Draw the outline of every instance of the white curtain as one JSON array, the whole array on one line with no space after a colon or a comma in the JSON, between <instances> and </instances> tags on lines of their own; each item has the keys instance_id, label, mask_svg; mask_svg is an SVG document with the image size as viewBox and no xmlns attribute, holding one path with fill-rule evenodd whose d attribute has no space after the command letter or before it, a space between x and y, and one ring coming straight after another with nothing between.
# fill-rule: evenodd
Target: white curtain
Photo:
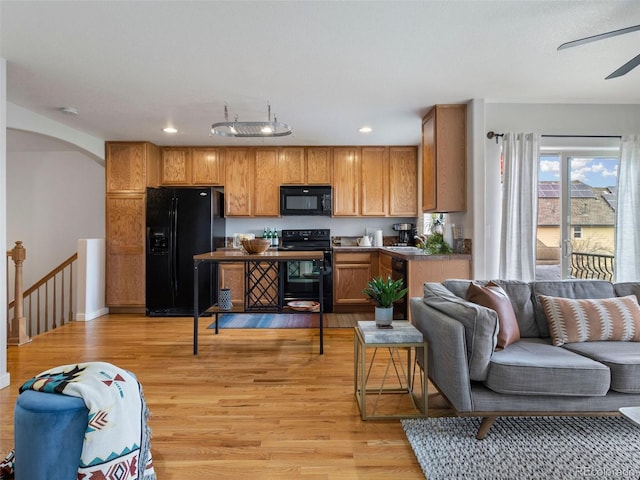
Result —
<instances>
[{"instance_id":1,"label":"white curtain","mask_svg":"<svg viewBox=\"0 0 640 480\"><path fill-rule=\"evenodd\" d=\"M500 278L528 281L535 281L536 244L538 175L537 171L540 143L540 135L533 133L505 133L503 139L504 179L503 184L500 262Z\"/></svg>"},{"instance_id":2,"label":"white curtain","mask_svg":"<svg viewBox=\"0 0 640 480\"><path fill-rule=\"evenodd\" d=\"M615 281L640 281L640 135L622 136L617 191L616 224L615 269Z\"/></svg>"}]
</instances>

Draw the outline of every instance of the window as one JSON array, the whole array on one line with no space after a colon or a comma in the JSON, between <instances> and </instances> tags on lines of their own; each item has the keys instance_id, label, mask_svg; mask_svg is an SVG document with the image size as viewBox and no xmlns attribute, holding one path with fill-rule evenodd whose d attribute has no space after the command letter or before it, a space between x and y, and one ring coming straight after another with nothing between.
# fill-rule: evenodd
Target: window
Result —
<instances>
[{"instance_id":1,"label":"window","mask_svg":"<svg viewBox=\"0 0 640 480\"><path fill-rule=\"evenodd\" d=\"M615 245L615 214L617 175L619 159L619 138L611 137L596 138L588 137L542 137L539 161L538 190L537 260L536 279L587 278L611 279L613 274L613 260Z\"/></svg>"},{"instance_id":2,"label":"window","mask_svg":"<svg viewBox=\"0 0 640 480\"><path fill-rule=\"evenodd\" d=\"M574 226L573 229L573 238L576 239L581 239L582 237L582 227L578 226Z\"/></svg>"}]
</instances>

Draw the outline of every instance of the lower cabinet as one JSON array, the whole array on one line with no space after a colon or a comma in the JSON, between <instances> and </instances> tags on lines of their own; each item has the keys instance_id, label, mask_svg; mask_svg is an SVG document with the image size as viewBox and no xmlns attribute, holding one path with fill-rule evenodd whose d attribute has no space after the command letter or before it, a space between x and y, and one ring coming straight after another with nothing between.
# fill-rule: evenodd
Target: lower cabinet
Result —
<instances>
[{"instance_id":1,"label":"lower cabinet","mask_svg":"<svg viewBox=\"0 0 640 480\"><path fill-rule=\"evenodd\" d=\"M373 305L370 299L362 292L369 281L377 272L377 268L372 265L377 261L377 253L343 252L342 253L336 252L334 255L333 278L334 302L334 312L345 311L369 311L373 312Z\"/></svg>"},{"instance_id":2,"label":"lower cabinet","mask_svg":"<svg viewBox=\"0 0 640 480\"><path fill-rule=\"evenodd\" d=\"M144 308L145 304L145 194L107 194L106 205L106 302L109 307L130 307Z\"/></svg>"},{"instance_id":3,"label":"lower cabinet","mask_svg":"<svg viewBox=\"0 0 640 480\"><path fill-rule=\"evenodd\" d=\"M278 294L278 280L277 269L270 268L279 264L268 262L261 262L253 269L249 279L249 296L248 300L250 305L256 308L273 306L273 301L277 302ZM233 307L240 306L248 307L245 304L245 262L231 263L222 262L218 264L219 288L231 288L231 294Z\"/></svg>"},{"instance_id":4,"label":"lower cabinet","mask_svg":"<svg viewBox=\"0 0 640 480\"><path fill-rule=\"evenodd\" d=\"M218 263L218 268L219 288L229 288L231 292L232 305L236 306L243 305L244 299L244 263Z\"/></svg>"}]
</instances>

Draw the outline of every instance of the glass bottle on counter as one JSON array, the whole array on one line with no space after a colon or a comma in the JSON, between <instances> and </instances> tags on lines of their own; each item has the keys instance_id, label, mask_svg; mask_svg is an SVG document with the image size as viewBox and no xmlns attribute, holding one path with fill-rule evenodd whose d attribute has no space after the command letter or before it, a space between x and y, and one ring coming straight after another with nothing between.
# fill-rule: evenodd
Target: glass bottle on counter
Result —
<instances>
[{"instance_id":1,"label":"glass bottle on counter","mask_svg":"<svg viewBox=\"0 0 640 480\"><path fill-rule=\"evenodd\" d=\"M273 233L273 237L272 246L277 247L279 246L279 238L277 229L274 229Z\"/></svg>"}]
</instances>

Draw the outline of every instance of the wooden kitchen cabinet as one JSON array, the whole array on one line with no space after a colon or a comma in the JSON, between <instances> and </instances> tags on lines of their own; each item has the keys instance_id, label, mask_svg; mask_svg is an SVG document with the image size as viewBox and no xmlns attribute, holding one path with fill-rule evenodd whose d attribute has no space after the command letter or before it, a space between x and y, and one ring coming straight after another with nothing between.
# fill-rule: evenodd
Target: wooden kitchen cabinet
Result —
<instances>
[{"instance_id":1,"label":"wooden kitchen cabinet","mask_svg":"<svg viewBox=\"0 0 640 480\"><path fill-rule=\"evenodd\" d=\"M244 262L232 263L221 262L217 264L218 268L219 288L231 288L231 297L233 306L244 306Z\"/></svg>"},{"instance_id":2,"label":"wooden kitchen cabinet","mask_svg":"<svg viewBox=\"0 0 640 480\"><path fill-rule=\"evenodd\" d=\"M163 147L161 154L161 181L162 185L173 186L186 186L191 185L191 148Z\"/></svg>"},{"instance_id":3,"label":"wooden kitchen cabinet","mask_svg":"<svg viewBox=\"0 0 640 480\"><path fill-rule=\"evenodd\" d=\"M264 216L275 217L279 216L279 185L277 148L252 148L227 148L225 155L225 215L230 216Z\"/></svg>"},{"instance_id":4,"label":"wooden kitchen cabinet","mask_svg":"<svg viewBox=\"0 0 640 480\"><path fill-rule=\"evenodd\" d=\"M416 147L389 147L389 216L408 217L414 217L418 215L418 172L417 151Z\"/></svg>"},{"instance_id":5,"label":"wooden kitchen cabinet","mask_svg":"<svg viewBox=\"0 0 640 480\"><path fill-rule=\"evenodd\" d=\"M377 276L381 277L383 279L392 278L392 255L385 253L380 253L378 260L378 272Z\"/></svg>"},{"instance_id":6,"label":"wooden kitchen cabinet","mask_svg":"<svg viewBox=\"0 0 640 480\"><path fill-rule=\"evenodd\" d=\"M333 216L360 216L360 191L361 179L360 148L356 147L333 147L333 156L334 167L333 176Z\"/></svg>"},{"instance_id":7,"label":"wooden kitchen cabinet","mask_svg":"<svg viewBox=\"0 0 640 480\"><path fill-rule=\"evenodd\" d=\"M276 217L280 215L280 197L278 177L278 150L275 148L257 148L255 151L255 163L254 186L252 190L255 199L251 203L253 216L265 216Z\"/></svg>"},{"instance_id":8,"label":"wooden kitchen cabinet","mask_svg":"<svg viewBox=\"0 0 640 480\"><path fill-rule=\"evenodd\" d=\"M328 147L311 147L307 148L299 147L286 147L280 149L279 160L280 181L281 185L292 185L296 184L309 185L327 185L331 184L331 149Z\"/></svg>"},{"instance_id":9,"label":"wooden kitchen cabinet","mask_svg":"<svg viewBox=\"0 0 640 480\"><path fill-rule=\"evenodd\" d=\"M373 305L363 291L370 279L377 274L377 253L357 252L334 252L333 279L334 311L373 311Z\"/></svg>"},{"instance_id":10,"label":"wooden kitchen cabinet","mask_svg":"<svg viewBox=\"0 0 640 480\"><path fill-rule=\"evenodd\" d=\"M465 211L466 207L466 104L457 104L455 105L437 105L424 116L422 127L422 211L449 212Z\"/></svg>"},{"instance_id":11,"label":"wooden kitchen cabinet","mask_svg":"<svg viewBox=\"0 0 640 480\"><path fill-rule=\"evenodd\" d=\"M106 193L146 193L146 187L154 187L159 185L159 150L157 146L147 142L106 142L105 149L105 161Z\"/></svg>"},{"instance_id":12,"label":"wooden kitchen cabinet","mask_svg":"<svg viewBox=\"0 0 640 480\"><path fill-rule=\"evenodd\" d=\"M307 167L306 172L306 182L310 185L330 185L332 180L332 160L331 149L328 147L310 147L306 149L306 163Z\"/></svg>"},{"instance_id":13,"label":"wooden kitchen cabinet","mask_svg":"<svg viewBox=\"0 0 640 480\"><path fill-rule=\"evenodd\" d=\"M254 149L246 148L230 148L226 150L225 159L225 215L230 216L251 216L252 212L252 206L254 182L254 178L255 154Z\"/></svg>"},{"instance_id":14,"label":"wooden kitchen cabinet","mask_svg":"<svg viewBox=\"0 0 640 480\"><path fill-rule=\"evenodd\" d=\"M273 306L273 304L264 304L265 299L278 299L278 278L277 274L278 268L272 269L273 263L261 262L258 270L254 270L253 275L249 278L250 292L249 301L253 307L260 305ZM220 262L218 264L219 288L230 288L234 307L240 306L246 309L245 300L245 276L246 262Z\"/></svg>"},{"instance_id":15,"label":"wooden kitchen cabinet","mask_svg":"<svg viewBox=\"0 0 640 480\"><path fill-rule=\"evenodd\" d=\"M288 147L286 148L281 148L279 155L279 162L280 184L284 185L295 184L307 184L307 170L305 149L301 147Z\"/></svg>"},{"instance_id":16,"label":"wooden kitchen cabinet","mask_svg":"<svg viewBox=\"0 0 640 480\"><path fill-rule=\"evenodd\" d=\"M107 194L106 201L106 302L109 307L144 307L146 299L145 292L145 194Z\"/></svg>"},{"instance_id":17,"label":"wooden kitchen cabinet","mask_svg":"<svg viewBox=\"0 0 640 480\"><path fill-rule=\"evenodd\" d=\"M389 212L389 149L386 147L361 147L361 215L381 217L387 216Z\"/></svg>"},{"instance_id":18,"label":"wooden kitchen cabinet","mask_svg":"<svg viewBox=\"0 0 640 480\"><path fill-rule=\"evenodd\" d=\"M145 289L145 222L146 188L159 186L160 180L159 166L160 162L160 148L148 142L106 142L105 173L106 178L105 221L106 304L112 311L121 310L143 312L146 300Z\"/></svg>"},{"instance_id":19,"label":"wooden kitchen cabinet","mask_svg":"<svg viewBox=\"0 0 640 480\"><path fill-rule=\"evenodd\" d=\"M223 185L225 180L224 175L224 150L220 148L207 148L195 147L191 149L192 175L192 185L212 186Z\"/></svg>"}]
</instances>

